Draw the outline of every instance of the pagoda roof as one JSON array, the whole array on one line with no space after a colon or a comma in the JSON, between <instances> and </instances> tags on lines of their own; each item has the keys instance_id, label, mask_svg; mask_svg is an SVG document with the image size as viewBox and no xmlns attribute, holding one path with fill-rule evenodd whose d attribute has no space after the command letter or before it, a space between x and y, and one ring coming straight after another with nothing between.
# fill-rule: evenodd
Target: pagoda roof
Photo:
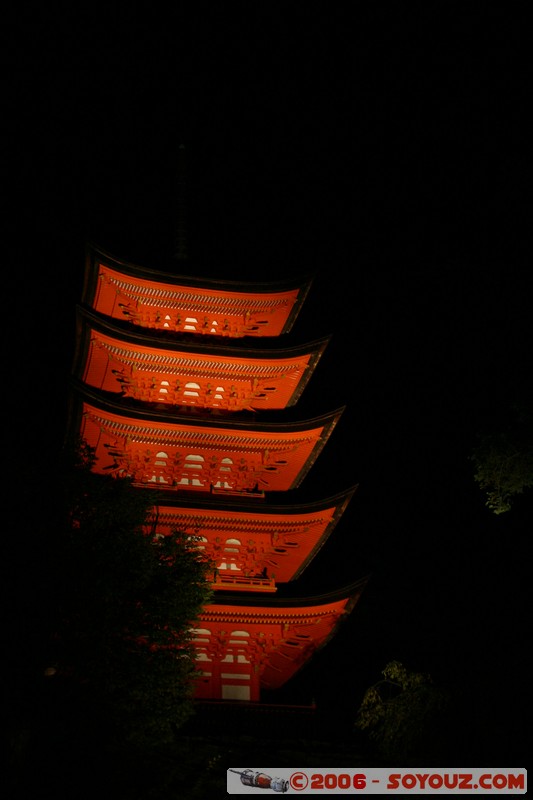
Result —
<instances>
[{"instance_id":1,"label":"pagoda roof","mask_svg":"<svg viewBox=\"0 0 533 800\"><path fill-rule=\"evenodd\" d=\"M236 497L232 496L223 497L207 495L185 497L181 496L175 497L163 492L156 496L156 505L185 510L190 509L208 510L217 509L230 512L238 512L281 516L311 514L333 506L344 508L358 490L359 486L355 484L331 496L310 500L295 501L293 496L285 493L276 493L276 502L269 502L263 506L258 506L257 502L251 502L247 496Z\"/></svg>"},{"instance_id":2,"label":"pagoda roof","mask_svg":"<svg viewBox=\"0 0 533 800\"><path fill-rule=\"evenodd\" d=\"M163 492L160 502L155 503L150 527L156 527L158 534L167 535L176 530L201 537L203 553L218 565L232 556L239 571L224 574L224 579L214 585L217 591L251 591L246 575L258 578L263 567L277 584L293 581L300 576L331 535L357 488L354 486L332 497L305 503L286 502L282 504L266 504L258 506L245 498L239 503L221 498L219 502L211 496L204 500L176 498ZM252 562L248 566L249 573L243 574L247 563L240 565L241 547L250 553ZM259 583L254 592L266 589Z\"/></svg>"},{"instance_id":3,"label":"pagoda roof","mask_svg":"<svg viewBox=\"0 0 533 800\"><path fill-rule=\"evenodd\" d=\"M207 315L204 329L190 325L186 329L203 334L217 332L221 335L240 337L245 335L262 336L278 335L290 331L300 311L312 284L313 276L288 277L271 281L225 280L173 274L141 266L118 258L93 244L88 244L86 251L86 264L82 303L107 315L136 322L142 327L166 327L179 324L171 316L173 312L198 313ZM225 327L222 323L225 319L229 322ZM158 322L161 313L164 318Z\"/></svg>"},{"instance_id":4,"label":"pagoda roof","mask_svg":"<svg viewBox=\"0 0 533 800\"><path fill-rule=\"evenodd\" d=\"M144 329L124 321L111 319L89 309L77 306L77 344L72 373L93 387L124 394L139 400L165 401L170 406L189 405L238 411L280 409L295 405L308 383L329 341L328 337L295 346L280 347L278 338L268 340L274 347L263 347L264 338L248 337L237 346L227 344L229 339ZM194 384L198 392L186 391L189 384Z\"/></svg>"},{"instance_id":5,"label":"pagoda roof","mask_svg":"<svg viewBox=\"0 0 533 800\"><path fill-rule=\"evenodd\" d=\"M93 389L73 378L69 427L74 436L81 436L92 447L96 448L97 470L132 476L134 480L153 489L174 489L185 484L193 491L194 480L198 491L205 491L210 485L224 490L252 491L256 488L265 491L284 491L298 487L326 444L345 407L311 419L287 421L261 421L232 414L220 418L215 414L182 414L169 412L168 406L163 408L127 400Z\"/></svg>"},{"instance_id":6,"label":"pagoda roof","mask_svg":"<svg viewBox=\"0 0 533 800\"><path fill-rule=\"evenodd\" d=\"M77 304L76 313L78 335L85 335L84 329L93 329L114 336L132 344L150 346L170 351L182 350L190 354L201 353L217 355L225 355L232 358L259 358L267 360L303 355L312 352L318 352L321 356L333 336L328 334L317 339L296 343L288 343L284 337L282 345L279 337L244 337L235 343L223 337L206 335L199 337L193 334L140 328L127 321L108 317L87 306Z\"/></svg>"},{"instance_id":7,"label":"pagoda roof","mask_svg":"<svg viewBox=\"0 0 533 800\"><path fill-rule=\"evenodd\" d=\"M97 243L89 242L86 248L86 256L93 265L100 262L113 267L120 271L133 277L143 277L154 283L163 282L197 288L220 289L234 291L245 294L254 293L269 293L273 291L282 291L295 288L309 290L314 278L313 274L306 274L295 276L288 276L270 281L252 281L203 277L190 275L176 274L172 271L155 269L137 264L125 259L120 258L101 247Z\"/></svg>"},{"instance_id":8,"label":"pagoda roof","mask_svg":"<svg viewBox=\"0 0 533 800\"><path fill-rule=\"evenodd\" d=\"M369 581L369 576L365 576L345 585L328 591L294 596L280 594L274 595L264 595L257 593L241 594L226 592L216 594L214 599L204 607L204 612L215 615L242 616L248 613L257 618L264 616L278 617L285 614L289 616L294 615L298 616L301 612L312 615L316 611L323 612L340 604L344 613L350 613L354 608L362 593Z\"/></svg>"},{"instance_id":9,"label":"pagoda roof","mask_svg":"<svg viewBox=\"0 0 533 800\"><path fill-rule=\"evenodd\" d=\"M144 403L117 397L114 393L106 392L93 388L72 376L70 383L75 395L78 394L99 407L132 419L144 420L162 424L213 429L231 429L254 432L291 433L304 432L316 427L324 428L328 435L332 432L332 428L339 420L346 407L342 406L329 412L306 419L287 418L286 414L281 418L279 412L263 413L259 416L255 414L223 414L219 415L202 410L197 413L180 413L180 409L172 410L162 404Z\"/></svg>"},{"instance_id":10,"label":"pagoda roof","mask_svg":"<svg viewBox=\"0 0 533 800\"><path fill-rule=\"evenodd\" d=\"M204 606L192 631L197 652L198 669L197 697L223 697L214 675L214 659L225 665L224 655L240 650L246 653L249 664L231 662L231 671L221 675L232 696L243 696L243 687L251 700L254 677L259 677L261 689L276 689L281 687L327 644L355 607L367 583L366 577L329 593L288 598L254 595L243 597L227 595L223 599L217 593L216 600ZM250 663L255 668L250 672Z\"/></svg>"}]
</instances>

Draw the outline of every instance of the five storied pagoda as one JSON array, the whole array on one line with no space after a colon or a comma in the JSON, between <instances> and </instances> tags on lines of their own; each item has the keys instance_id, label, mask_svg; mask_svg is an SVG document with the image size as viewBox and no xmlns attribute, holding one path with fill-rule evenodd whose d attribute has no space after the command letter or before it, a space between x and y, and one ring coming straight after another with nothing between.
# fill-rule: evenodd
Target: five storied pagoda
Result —
<instances>
[{"instance_id":1,"label":"five storied pagoda","mask_svg":"<svg viewBox=\"0 0 533 800\"><path fill-rule=\"evenodd\" d=\"M344 409L340 408L306 420L283 415L298 402L327 346L328 337L295 346L283 345L284 336L291 331L313 282L310 277L259 283L198 278L131 264L94 245L88 245L82 299L77 308L77 331L72 380L69 432L84 439L96 451L95 471L130 477L139 491L156 489L159 500L152 516L160 536L179 530L192 536L216 566L212 579L213 599L204 609L193 633L198 667L194 697L201 699L260 702L262 692L281 688L329 640L358 601L367 578L322 594L299 596L289 584L302 574L336 527L357 487L346 488L334 496L300 503L297 491L329 440ZM180 215L175 257L180 268L185 261L184 233Z\"/></svg>"}]
</instances>

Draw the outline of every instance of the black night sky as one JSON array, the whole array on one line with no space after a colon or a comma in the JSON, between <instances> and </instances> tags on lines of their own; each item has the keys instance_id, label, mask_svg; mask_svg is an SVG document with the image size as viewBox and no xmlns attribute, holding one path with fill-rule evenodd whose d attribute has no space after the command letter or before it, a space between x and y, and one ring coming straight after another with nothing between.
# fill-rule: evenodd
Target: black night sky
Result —
<instances>
[{"instance_id":1,"label":"black night sky","mask_svg":"<svg viewBox=\"0 0 533 800\"><path fill-rule=\"evenodd\" d=\"M485 506L468 458L479 433L504 424L512 404L527 395L532 353L529 227L532 210L524 118L530 104L530 43L525 41L526 3L397 3L300 6L289 20L286 6L247 4L229 14L225 4L150 18L78 12L58 20L45 17L17 37L9 95L7 159L13 224L7 229L10 340L24 346L26 375L18 368L20 397L8 385L6 399L20 417L14 445L18 453L55 452L61 443L74 335L74 307L81 295L85 242L90 239L119 257L164 270L172 261L179 144L186 146L188 263L182 274L266 282L287 275L314 274L312 290L290 337L295 342L333 336L297 409L302 418L346 407L338 426L302 487L306 498L328 497L357 483L359 488L332 537L301 581L302 591L328 590L371 574L364 597L336 639L283 695L307 702L312 695L343 720L389 660L395 659L465 692L464 737L472 736L472 752L495 762L525 762L522 728L527 709L529 678L526 658L526 533L531 527L531 495L519 496L509 513L495 517ZM481 730L487 731L484 747L475 745ZM45 420L45 441L34 443ZM25 292L24 309L15 299Z\"/></svg>"}]
</instances>

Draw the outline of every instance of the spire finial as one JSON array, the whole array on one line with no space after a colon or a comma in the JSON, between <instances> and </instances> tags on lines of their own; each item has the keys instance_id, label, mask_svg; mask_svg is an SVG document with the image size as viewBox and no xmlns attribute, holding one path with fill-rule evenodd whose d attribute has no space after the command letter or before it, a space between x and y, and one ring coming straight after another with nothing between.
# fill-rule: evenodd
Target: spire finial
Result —
<instances>
[{"instance_id":1,"label":"spire finial","mask_svg":"<svg viewBox=\"0 0 533 800\"><path fill-rule=\"evenodd\" d=\"M185 151L185 146L180 143L178 153L177 178L177 196L176 225L174 245L174 258L179 262L187 261L186 230L186 221L185 217L186 207L186 174Z\"/></svg>"}]
</instances>

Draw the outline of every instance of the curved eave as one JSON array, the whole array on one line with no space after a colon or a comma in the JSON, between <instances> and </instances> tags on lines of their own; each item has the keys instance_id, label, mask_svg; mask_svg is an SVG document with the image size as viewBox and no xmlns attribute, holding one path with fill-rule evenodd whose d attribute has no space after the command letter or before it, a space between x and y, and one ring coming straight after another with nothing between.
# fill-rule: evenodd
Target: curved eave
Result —
<instances>
[{"instance_id":1,"label":"curved eave","mask_svg":"<svg viewBox=\"0 0 533 800\"><path fill-rule=\"evenodd\" d=\"M335 511L332 518L323 533L305 559L301 563L299 567L291 578L291 582L297 580L314 560L319 552L324 546L336 528L350 501L357 487L354 487L350 492L346 492L335 506Z\"/></svg>"},{"instance_id":2,"label":"curved eave","mask_svg":"<svg viewBox=\"0 0 533 800\"><path fill-rule=\"evenodd\" d=\"M200 624L210 631L214 628L218 631L227 630L226 626L242 628L263 626L274 632L273 647L263 665L260 677L261 688L274 690L282 686L295 675L328 644L348 618L357 604L368 581L366 577L324 594L314 594L303 597L283 598L275 595L266 597L237 597L228 595L224 599L217 593L215 602L205 605L199 617ZM285 630L289 638L293 632L304 630L306 634L307 644L306 648L286 649L292 643L288 637L285 641Z\"/></svg>"},{"instance_id":3,"label":"curved eave","mask_svg":"<svg viewBox=\"0 0 533 800\"><path fill-rule=\"evenodd\" d=\"M82 298L86 301L93 297L98 276L98 264L102 263L132 278L137 278L151 281L155 283L164 283L193 288L210 289L220 291L229 291L241 294L282 292L288 290L299 289L299 295L291 316L295 317L311 287L314 276L309 274L270 281L264 281L256 282L250 281L203 278L187 275L178 275L171 272L157 270L139 265L119 258L93 243L89 243L86 248L86 275ZM287 331L290 328L288 320Z\"/></svg>"},{"instance_id":4,"label":"curved eave","mask_svg":"<svg viewBox=\"0 0 533 800\"><path fill-rule=\"evenodd\" d=\"M181 351L187 354L200 354L220 356L243 360L248 356L253 358L269 360L296 357L311 355L305 383L309 380L311 374L331 339L331 335L309 342L285 347L265 347L264 342L252 337L246 337L239 346L226 345L227 339L220 337L218 341L205 341L205 337L168 332L168 336L151 329L141 329L137 326L107 317L84 306L77 305L76 310L77 334L79 345L75 362L75 371L79 371L80 366L84 361L89 342L91 327L103 334L115 337L134 346L152 347L171 352Z\"/></svg>"},{"instance_id":5,"label":"curved eave","mask_svg":"<svg viewBox=\"0 0 533 800\"><path fill-rule=\"evenodd\" d=\"M185 498L169 497L168 493L159 493L160 505L177 508L207 510L221 509L230 512L248 512L261 515L262 507L246 498L239 498L207 495L201 497ZM355 485L330 497L308 502L296 503L292 500L282 503L268 504L264 506L264 513L286 516L317 512L333 506L343 511L351 500L359 485Z\"/></svg>"},{"instance_id":6,"label":"curved eave","mask_svg":"<svg viewBox=\"0 0 533 800\"><path fill-rule=\"evenodd\" d=\"M154 506L157 510L156 516L162 509L163 513L173 510L188 513L197 511L201 514L213 512L232 514L247 514L254 520L262 516L266 517L279 516L285 521L292 516L297 517L305 516L310 517L326 509L332 509L331 517L317 540L292 574L276 585L281 588L285 581L292 582L299 578L323 547L334 531L358 487L355 486L330 498L312 502L298 504L292 503L272 505L269 503L259 507L248 501L241 503L236 502L188 501L182 501L177 498L171 498L168 502L165 496L156 499ZM223 591L217 587L217 591Z\"/></svg>"},{"instance_id":7,"label":"curved eave","mask_svg":"<svg viewBox=\"0 0 533 800\"><path fill-rule=\"evenodd\" d=\"M217 592L215 598L205 606L207 612L210 608L217 614L217 607L233 606L244 611L248 608L261 608L265 609L272 608L274 612L285 609L290 610L299 608L303 610L336 603L346 601L344 609L346 615L353 610L370 579L368 575L349 584L327 592L302 596L283 596L278 593L274 595L262 595L258 593L243 593Z\"/></svg>"},{"instance_id":8,"label":"curved eave","mask_svg":"<svg viewBox=\"0 0 533 800\"><path fill-rule=\"evenodd\" d=\"M207 424L212 428L224 430L233 429L252 432L279 433L303 432L322 427L321 444L325 444L345 408L341 408L329 413L305 420L284 422L272 421L261 422L235 414L219 419L207 413L196 416L176 413L169 413L168 409L155 409L149 404L122 399L117 399L116 395L94 389L72 377L70 383L74 393L89 401L102 410L132 419L140 419L145 421L173 425L184 425L188 427L203 427ZM312 461L316 460L317 452Z\"/></svg>"}]
</instances>

